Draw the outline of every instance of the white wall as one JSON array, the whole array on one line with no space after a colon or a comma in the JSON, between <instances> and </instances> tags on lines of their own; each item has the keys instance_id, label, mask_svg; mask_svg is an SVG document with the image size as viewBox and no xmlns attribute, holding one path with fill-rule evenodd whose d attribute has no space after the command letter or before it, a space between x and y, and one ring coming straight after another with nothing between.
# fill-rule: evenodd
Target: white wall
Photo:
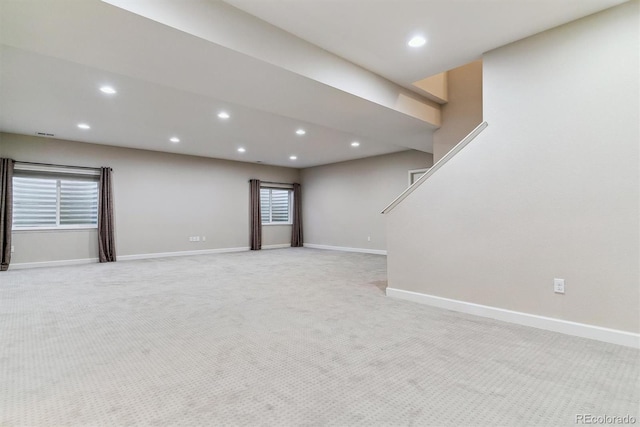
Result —
<instances>
[{"instance_id":1,"label":"white wall","mask_svg":"<svg viewBox=\"0 0 640 427\"><path fill-rule=\"evenodd\" d=\"M433 163L432 154L410 150L402 152L304 169L301 172L303 195L304 240L306 245L311 244L381 251L386 250L386 241L385 218L379 213L408 186L408 170L430 167Z\"/></svg>"},{"instance_id":2,"label":"white wall","mask_svg":"<svg viewBox=\"0 0 640 427\"><path fill-rule=\"evenodd\" d=\"M638 1L634 1L489 52L484 57L484 118L490 125L485 131L388 215L388 287L636 333L640 328L638 304L640 299L639 200L639 28ZM554 277L566 279L566 295L553 294L552 283Z\"/></svg>"},{"instance_id":3,"label":"white wall","mask_svg":"<svg viewBox=\"0 0 640 427\"><path fill-rule=\"evenodd\" d=\"M10 134L0 134L0 156L26 161L90 167L109 166L113 168L115 207L116 248L118 256L201 250L249 247L249 178L280 182L296 182L299 178L299 171L294 169L156 152ZM15 248L11 264L97 258L97 241L96 230L82 231L19 231L13 233L12 243ZM263 246L290 243L291 226L263 227ZM206 236L206 242L189 242L188 236Z\"/></svg>"}]
</instances>

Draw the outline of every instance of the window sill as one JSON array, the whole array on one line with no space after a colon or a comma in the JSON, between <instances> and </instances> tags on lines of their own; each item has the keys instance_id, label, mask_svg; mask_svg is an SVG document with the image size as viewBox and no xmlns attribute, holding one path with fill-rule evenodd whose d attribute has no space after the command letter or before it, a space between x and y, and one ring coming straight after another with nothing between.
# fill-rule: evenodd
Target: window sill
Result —
<instances>
[{"instance_id":1,"label":"window sill","mask_svg":"<svg viewBox=\"0 0 640 427\"><path fill-rule=\"evenodd\" d=\"M291 226L294 224L290 223L262 223L262 226Z\"/></svg>"},{"instance_id":2,"label":"window sill","mask_svg":"<svg viewBox=\"0 0 640 427\"><path fill-rule=\"evenodd\" d=\"M89 227L36 227L26 228L12 229L12 233L31 232L56 232L79 231L97 231L97 226L93 226Z\"/></svg>"}]
</instances>

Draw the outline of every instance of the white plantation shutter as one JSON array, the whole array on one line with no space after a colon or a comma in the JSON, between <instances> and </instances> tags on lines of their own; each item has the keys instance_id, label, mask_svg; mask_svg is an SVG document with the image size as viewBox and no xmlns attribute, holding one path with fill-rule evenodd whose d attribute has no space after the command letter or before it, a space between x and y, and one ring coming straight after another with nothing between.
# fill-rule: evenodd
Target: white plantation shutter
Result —
<instances>
[{"instance_id":1,"label":"white plantation shutter","mask_svg":"<svg viewBox=\"0 0 640 427\"><path fill-rule=\"evenodd\" d=\"M270 223L270 189L260 188L260 197L261 219L261 223Z\"/></svg>"},{"instance_id":2,"label":"white plantation shutter","mask_svg":"<svg viewBox=\"0 0 640 427\"><path fill-rule=\"evenodd\" d=\"M98 195L98 187L96 181L86 181L61 179L59 182L60 188L60 225L97 225Z\"/></svg>"},{"instance_id":3,"label":"white plantation shutter","mask_svg":"<svg viewBox=\"0 0 640 427\"><path fill-rule=\"evenodd\" d=\"M281 190L271 189L271 223L289 223L289 197L290 191L286 190Z\"/></svg>"},{"instance_id":4,"label":"white plantation shutter","mask_svg":"<svg viewBox=\"0 0 640 427\"><path fill-rule=\"evenodd\" d=\"M33 176L18 175L13 178L13 229L30 228L54 228L93 227L97 226L98 191L98 182L93 179L82 178L78 179L65 177Z\"/></svg>"},{"instance_id":5,"label":"white plantation shutter","mask_svg":"<svg viewBox=\"0 0 640 427\"><path fill-rule=\"evenodd\" d=\"M57 224L57 179L51 179L39 178L13 177L13 227L55 227Z\"/></svg>"},{"instance_id":6,"label":"white plantation shutter","mask_svg":"<svg viewBox=\"0 0 640 427\"><path fill-rule=\"evenodd\" d=\"M266 188L261 188L261 216L263 224L291 224L291 190L286 189Z\"/></svg>"}]
</instances>

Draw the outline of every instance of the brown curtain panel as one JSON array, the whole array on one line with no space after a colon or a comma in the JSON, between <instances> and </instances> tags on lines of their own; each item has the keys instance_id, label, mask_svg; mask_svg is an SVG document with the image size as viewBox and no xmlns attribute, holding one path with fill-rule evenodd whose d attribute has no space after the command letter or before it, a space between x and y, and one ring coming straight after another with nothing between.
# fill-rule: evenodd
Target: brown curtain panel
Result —
<instances>
[{"instance_id":1,"label":"brown curtain panel","mask_svg":"<svg viewBox=\"0 0 640 427\"><path fill-rule=\"evenodd\" d=\"M301 189L301 185L297 183L293 183L293 221L292 232L291 247L303 247L303 233L302 216Z\"/></svg>"},{"instance_id":2,"label":"brown curtain panel","mask_svg":"<svg viewBox=\"0 0 640 427\"><path fill-rule=\"evenodd\" d=\"M99 189L98 224L98 228L99 262L116 262L116 255L114 233L113 193L112 186L112 169L107 167L102 167L100 172Z\"/></svg>"},{"instance_id":3,"label":"brown curtain panel","mask_svg":"<svg viewBox=\"0 0 640 427\"><path fill-rule=\"evenodd\" d=\"M260 204L260 180L254 179L249 180L250 186L250 250L260 250L261 248L262 226Z\"/></svg>"},{"instance_id":4,"label":"brown curtain panel","mask_svg":"<svg viewBox=\"0 0 640 427\"><path fill-rule=\"evenodd\" d=\"M0 271L7 271L9 267L11 256L11 243L12 221L13 194L12 183L14 164L14 160L6 158L0 158Z\"/></svg>"}]
</instances>

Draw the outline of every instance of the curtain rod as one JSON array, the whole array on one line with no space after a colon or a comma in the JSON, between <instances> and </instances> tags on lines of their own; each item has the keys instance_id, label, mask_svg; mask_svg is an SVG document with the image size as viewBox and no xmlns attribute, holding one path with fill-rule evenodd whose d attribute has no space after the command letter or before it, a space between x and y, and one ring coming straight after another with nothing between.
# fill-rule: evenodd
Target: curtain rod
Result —
<instances>
[{"instance_id":1,"label":"curtain rod","mask_svg":"<svg viewBox=\"0 0 640 427\"><path fill-rule=\"evenodd\" d=\"M27 164L31 165L44 166L59 167L77 169L85 169L98 171L102 168L98 167L94 167L76 166L64 165L45 163L31 162L17 161L16 159L15 163L18 164Z\"/></svg>"},{"instance_id":2,"label":"curtain rod","mask_svg":"<svg viewBox=\"0 0 640 427\"><path fill-rule=\"evenodd\" d=\"M264 181L260 180L260 183L270 184L285 185L293 185L293 183L274 182L268 181ZM249 181L251 181L250 179Z\"/></svg>"}]
</instances>

